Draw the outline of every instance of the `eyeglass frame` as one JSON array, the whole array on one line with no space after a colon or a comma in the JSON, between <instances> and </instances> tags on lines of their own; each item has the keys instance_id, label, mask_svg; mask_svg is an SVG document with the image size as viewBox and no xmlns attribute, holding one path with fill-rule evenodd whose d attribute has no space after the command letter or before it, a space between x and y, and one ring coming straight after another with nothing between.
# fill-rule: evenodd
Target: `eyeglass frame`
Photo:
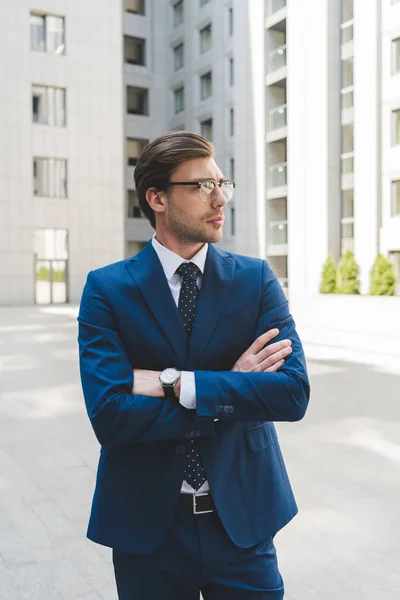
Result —
<instances>
[{"instance_id":1,"label":"eyeglass frame","mask_svg":"<svg viewBox=\"0 0 400 600\"><path fill-rule=\"evenodd\" d=\"M212 179L204 179L200 181L182 182L173 182L169 181L167 182L167 186L174 185L179 185L186 186L190 185L193 186L197 186L200 191L203 183L211 181L212 182L221 189L222 184L227 183L232 183L233 185L233 191L236 187L236 182L233 180L227 179L229 180L224 180L222 179L218 182ZM229 199L225 198L227 202L231 201ZM212 193L214 192L210 192L209 197ZM215 191L215 187L214 190L212 191Z\"/></svg>"}]
</instances>

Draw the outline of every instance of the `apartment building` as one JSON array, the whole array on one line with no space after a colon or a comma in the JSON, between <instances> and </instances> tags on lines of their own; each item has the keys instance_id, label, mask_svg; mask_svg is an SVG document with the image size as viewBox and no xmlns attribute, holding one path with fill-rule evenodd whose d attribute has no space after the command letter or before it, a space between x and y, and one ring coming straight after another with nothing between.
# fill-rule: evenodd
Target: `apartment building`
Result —
<instances>
[{"instance_id":1,"label":"apartment building","mask_svg":"<svg viewBox=\"0 0 400 600\"><path fill-rule=\"evenodd\" d=\"M1 274L0 305L78 302L89 270L137 253L154 233L139 209L133 178L136 162L146 142L167 130L183 128L199 132L215 143L217 160L227 177L237 179L236 198L227 209L224 246L258 256L265 248L265 225L264 140L257 132L264 128L264 52L263 3L238 0L111 0L79 2L75 0L24 0L2 4L0 24L1 53L0 138L0 270Z\"/></svg>"},{"instance_id":2,"label":"apartment building","mask_svg":"<svg viewBox=\"0 0 400 600\"><path fill-rule=\"evenodd\" d=\"M330 251L337 260L346 248L353 248L361 268L362 292L368 291L368 272L378 250L392 257L400 278L400 1L393 0L368 0L368 10L361 0L152 0L85 0L24 0L2 4L0 24L1 53L0 135L0 304L77 302L89 270L137 253L154 233L139 209L133 178L135 166L145 144L165 130L182 129L197 131L215 143L217 161L227 177L237 180L235 199L227 206L223 246L228 250L267 258L293 302L306 303L310 295L317 295L322 265Z\"/></svg>"}]
</instances>

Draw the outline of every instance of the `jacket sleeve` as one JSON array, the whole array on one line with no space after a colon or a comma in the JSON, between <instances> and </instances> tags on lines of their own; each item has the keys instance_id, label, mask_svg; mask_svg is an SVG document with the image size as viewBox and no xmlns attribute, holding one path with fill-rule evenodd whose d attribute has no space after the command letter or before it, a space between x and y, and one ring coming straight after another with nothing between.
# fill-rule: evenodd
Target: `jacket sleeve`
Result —
<instances>
[{"instance_id":1,"label":"jacket sleeve","mask_svg":"<svg viewBox=\"0 0 400 600\"><path fill-rule=\"evenodd\" d=\"M195 371L196 391L196 411L198 416L213 416L225 421L248 420L273 421L299 421L304 415L308 405L310 390L303 348L295 327L294 321L289 311L288 302L279 282L269 265L263 260L263 283L257 328L255 339L271 328L278 328L281 332L271 342L287 339L292 340L292 353L287 357L283 366L276 373L216 371Z\"/></svg>"},{"instance_id":2,"label":"jacket sleeve","mask_svg":"<svg viewBox=\"0 0 400 600\"><path fill-rule=\"evenodd\" d=\"M188 430L196 428L196 436L200 438L213 436L215 432L213 419L197 419L195 411L186 409L182 405L160 398L132 394L133 380L133 369L119 335L111 308L108 303L97 272L93 271L89 273L83 292L78 319L78 333L80 375L87 412L97 438L101 445L108 447L137 443L179 439Z\"/></svg>"}]
</instances>

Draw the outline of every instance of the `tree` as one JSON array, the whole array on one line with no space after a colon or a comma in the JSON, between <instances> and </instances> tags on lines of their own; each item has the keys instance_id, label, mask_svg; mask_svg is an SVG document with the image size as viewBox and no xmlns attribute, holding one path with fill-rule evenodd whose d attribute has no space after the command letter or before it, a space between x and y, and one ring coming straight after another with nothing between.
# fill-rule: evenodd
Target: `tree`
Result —
<instances>
[{"instance_id":1,"label":"tree","mask_svg":"<svg viewBox=\"0 0 400 600\"><path fill-rule=\"evenodd\" d=\"M338 263L336 285L337 283L337 293L342 294L360 294L359 267L355 259L354 254L351 250L346 250L341 257Z\"/></svg>"},{"instance_id":2,"label":"tree","mask_svg":"<svg viewBox=\"0 0 400 600\"><path fill-rule=\"evenodd\" d=\"M370 271L370 295L389 295L391 296L395 294L396 280L393 263L389 259L384 257L380 252L378 255Z\"/></svg>"},{"instance_id":3,"label":"tree","mask_svg":"<svg viewBox=\"0 0 400 600\"><path fill-rule=\"evenodd\" d=\"M321 293L332 294L336 292L336 266L333 257L329 254L327 259L323 267L320 286L319 291Z\"/></svg>"}]
</instances>

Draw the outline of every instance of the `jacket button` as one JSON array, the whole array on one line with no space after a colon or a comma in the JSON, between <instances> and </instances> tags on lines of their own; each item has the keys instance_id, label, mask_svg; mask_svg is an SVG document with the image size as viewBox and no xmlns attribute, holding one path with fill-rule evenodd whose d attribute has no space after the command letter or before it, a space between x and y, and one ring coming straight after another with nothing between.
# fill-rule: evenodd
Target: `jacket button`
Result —
<instances>
[{"instance_id":1,"label":"jacket button","mask_svg":"<svg viewBox=\"0 0 400 600\"><path fill-rule=\"evenodd\" d=\"M190 431L190 436L191 438L195 437L195 431L193 430Z\"/></svg>"},{"instance_id":2,"label":"jacket button","mask_svg":"<svg viewBox=\"0 0 400 600\"><path fill-rule=\"evenodd\" d=\"M234 411L234 407L233 406L229 406L229 413L233 413Z\"/></svg>"},{"instance_id":3,"label":"jacket button","mask_svg":"<svg viewBox=\"0 0 400 600\"><path fill-rule=\"evenodd\" d=\"M201 431L200 430L196 430L195 432L195 436L198 437L201 435Z\"/></svg>"},{"instance_id":4,"label":"jacket button","mask_svg":"<svg viewBox=\"0 0 400 600\"><path fill-rule=\"evenodd\" d=\"M213 405L212 408L212 412L215 414L219 412L219 406L217 405Z\"/></svg>"},{"instance_id":5,"label":"jacket button","mask_svg":"<svg viewBox=\"0 0 400 600\"><path fill-rule=\"evenodd\" d=\"M227 404L226 406L224 406L223 411L226 415L227 414L231 411L229 410L230 408Z\"/></svg>"},{"instance_id":6,"label":"jacket button","mask_svg":"<svg viewBox=\"0 0 400 600\"><path fill-rule=\"evenodd\" d=\"M186 451L186 447L183 445L177 445L176 448L176 453L179 454L184 454Z\"/></svg>"}]
</instances>

